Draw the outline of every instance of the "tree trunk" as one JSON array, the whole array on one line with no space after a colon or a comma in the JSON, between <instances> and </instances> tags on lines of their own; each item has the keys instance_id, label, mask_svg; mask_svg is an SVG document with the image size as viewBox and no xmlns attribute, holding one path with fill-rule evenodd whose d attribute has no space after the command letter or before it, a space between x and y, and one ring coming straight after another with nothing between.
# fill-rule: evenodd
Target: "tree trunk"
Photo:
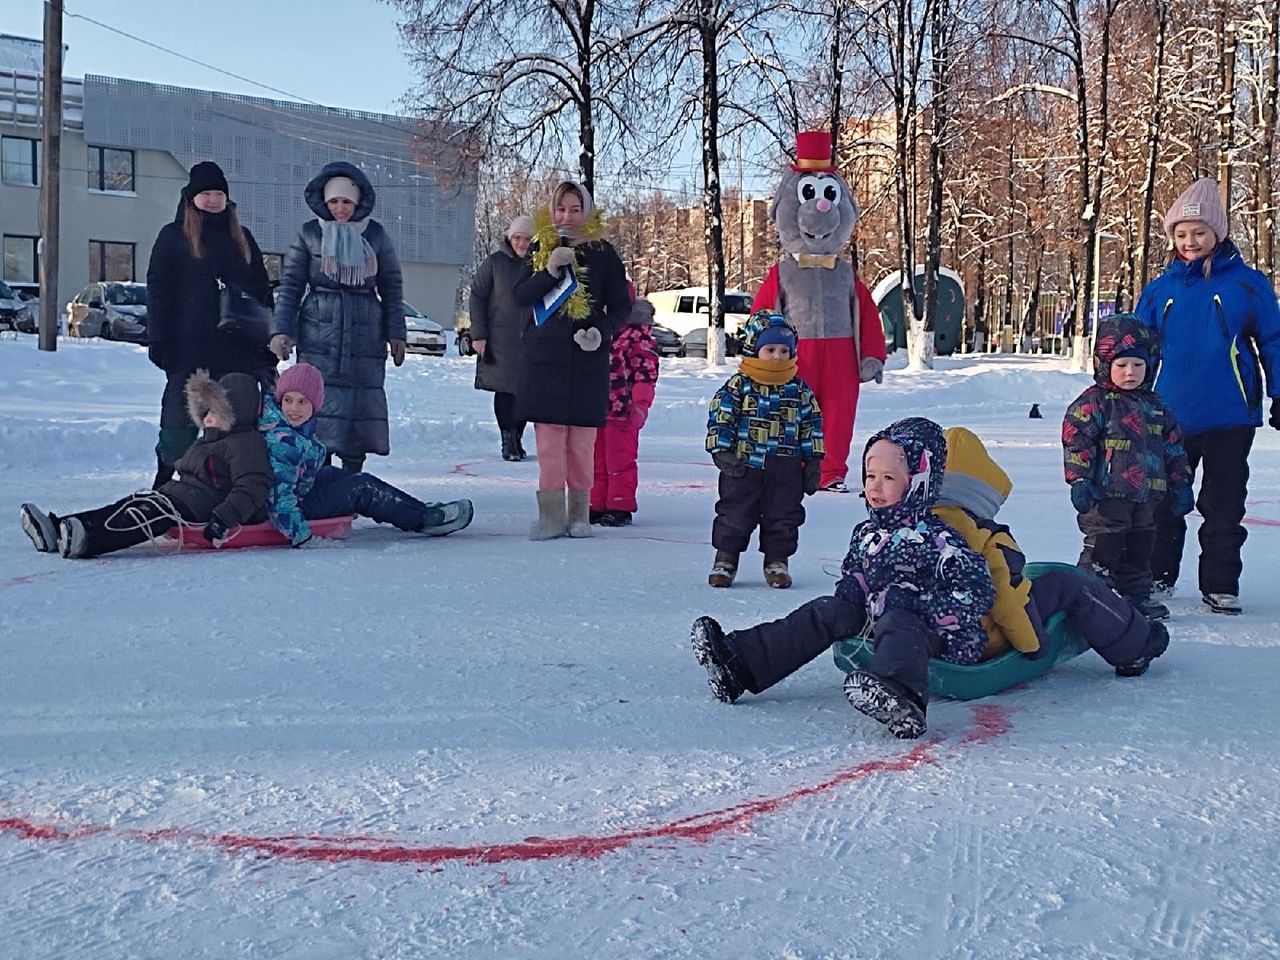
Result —
<instances>
[{"instance_id":1,"label":"tree trunk","mask_svg":"<svg viewBox=\"0 0 1280 960\"><path fill-rule=\"evenodd\" d=\"M718 147L718 133L720 98L717 51L718 30L715 19L717 13L715 0L699 0L699 32L701 41L703 106L701 136L702 162L704 177L704 239L709 275L709 307L707 349L707 364L713 366L724 363L725 351L724 309L723 304L726 272L724 254L721 189Z\"/></svg>"},{"instance_id":2,"label":"tree trunk","mask_svg":"<svg viewBox=\"0 0 1280 960\"><path fill-rule=\"evenodd\" d=\"M1158 164L1161 144L1160 132L1164 117L1164 76L1169 18L1169 0L1156 0L1157 29L1154 72L1147 137L1146 172L1143 189L1143 209L1140 233L1140 258L1134 285L1135 294L1146 286L1151 274L1152 221Z\"/></svg>"}]
</instances>

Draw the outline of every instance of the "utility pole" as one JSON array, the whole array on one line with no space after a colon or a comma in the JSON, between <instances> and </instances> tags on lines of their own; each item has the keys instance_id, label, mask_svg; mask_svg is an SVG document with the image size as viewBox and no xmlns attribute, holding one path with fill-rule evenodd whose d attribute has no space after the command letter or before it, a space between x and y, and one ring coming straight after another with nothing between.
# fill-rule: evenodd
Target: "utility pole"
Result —
<instances>
[{"instance_id":1,"label":"utility pole","mask_svg":"<svg viewBox=\"0 0 1280 960\"><path fill-rule=\"evenodd\" d=\"M43 42L42 135L42 154L40 196L40 292L38 330L38 346L40 350L55 351L57 346L57 322L59 303L58 279L60 204L60 161L63 118L63 47L62 38L63 0L45 0Z\"/></svg>"}]
</instances>

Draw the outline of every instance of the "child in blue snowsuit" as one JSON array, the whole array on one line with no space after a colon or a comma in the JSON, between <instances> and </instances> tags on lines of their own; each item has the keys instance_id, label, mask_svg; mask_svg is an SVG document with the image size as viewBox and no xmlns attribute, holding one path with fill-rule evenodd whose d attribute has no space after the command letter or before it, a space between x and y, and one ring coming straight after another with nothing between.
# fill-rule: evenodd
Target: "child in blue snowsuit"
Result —
<instances>
[{"instance_id":1,"label":"child in blue snowsuit","mask_svg":"<svg viewBox=\"0 0 1280 960\"><path fill-rule=\"evenodd\" d=\"M444 503L425 503L372 475L326 465L327 449L316 437L314 413L323 407L324 381L318 368L301 361L280 375L273 393L265 396L258 427L265 436L274 479L268 499L268 516L274 528L290 539L291 546L300 547L313 541L309 520L358 514L412 533L442 536L467 527L473 516L472 502L465 499Z\"/></svg>"},{"instance_id":2,"label":"child in blue snowsuit","mask_svg":"<svg viewBox=\"0 0 1280 960\"><path fill-rule=\"evenodd\" d=\"M855 526L834 595L810 601L780 620L725 634L714 618L701 617L693 624L691 642L716 697L731 704L743 691L762 692L829 649L839 639L869 633L875 645L869 669L848 674L843 691L855 709L885 725L894 736L907 739L923 735L928 694L927 666L930 656L961 664L978 662L987 642L981 619L992 607L995 592L984 558L966 546L962 537L931 512L941 487L947 451L942 429L930 420L916 417L899 420L869 439L863 456L863 484L869 519Z\"/></svg>"}]
</instances>

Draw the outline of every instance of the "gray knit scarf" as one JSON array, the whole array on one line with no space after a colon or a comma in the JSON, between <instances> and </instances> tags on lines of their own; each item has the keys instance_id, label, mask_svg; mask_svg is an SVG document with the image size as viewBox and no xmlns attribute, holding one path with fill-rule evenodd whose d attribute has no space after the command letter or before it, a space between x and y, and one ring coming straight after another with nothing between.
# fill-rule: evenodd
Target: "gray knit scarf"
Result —
<instances>
[{"instance_id":1,"label":"gray knit scarf","mask_svg":"<svg viewBox=\"0 0 1280 960\"><path fill-rule=\"evenodd\" d=\"M342 285L358 286L377 273L378 265L376 254L363 235L369 222L368 218L357 221L341 222L317 218L322 231L321 252L321 269L324 274Z\"/></svg>"}]
</instances>

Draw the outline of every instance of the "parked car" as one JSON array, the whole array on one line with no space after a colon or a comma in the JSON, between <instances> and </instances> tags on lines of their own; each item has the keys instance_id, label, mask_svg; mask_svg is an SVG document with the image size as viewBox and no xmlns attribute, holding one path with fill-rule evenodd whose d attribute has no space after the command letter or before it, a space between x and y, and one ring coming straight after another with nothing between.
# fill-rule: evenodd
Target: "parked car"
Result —
<instances>
[{"instance_id":1,"label":"parked car","mask_svg":"<svg viewBox=\"0 0 1280 960\"><path fill-rule=\"evenodd\" d=\"M688 335L700 329L704 331L704 343L709 311L708 290L704 287L690 287L677 289L650 292L646 295L655 308L655 323L666 327L687 339ZM722 301L725 315L725 329L730 334L738 334L750 317L751 297L742 290L726 290Z\"/></svg>"},{"instance_id":2,"label":"parked car","mask_svg":"<svg viewBox=\"0 0 1280 960\"><path fill-rule=\"evenodd\" d=\"M683 337L683 352L679 355L690 357L705 358L707 354L708 328L704 327L691 331ZM725 340L726 344L726 355L731 357L739 355L741 351L741 339L733 334L726 332Z\"/></svg>"},{"instance_id":3,"label":"parked car","mask_svg":"<svg viewBox=\"0 0 1280 960\"><path fill-rule=\"evenodd\" d=\"M442 326L424 315L406 301L404 305L406 325L406 351L411 352L420 352L436 356L443 356L447 347L447 339Z\"/></svg>"},{"instance_id":4,"label":"parked car","mask_svg":"<svg viewBox=\"0 0 1280 960\"><path fill-rule=\"evenodd\" d=\"M35 314L28 302L4 282L0 280L0 330L21 330L26 323L30 323L32 330L22 332L34 332Z\"/></svg>"},{"instance_id":5,"label":"parked car","mask_svg":"<svg viewBox=\"0 0 1280 960\"><path fill-rule=\"evenodd\" d=\"M681 337L670 329L659 324L651 324L651 332L656 342L660 356L684 356L685 350Z\"/></svg>"},{"instance_id":6,"label":"parked car","mask_svg":"<svg viewBox=\"0 0 1280 960\"><path fill-rule=\"evenodd\" d=\"M147 290L145 284L134 282L102 282L88 285L68 303L66 308L68 335L78 337L98 336L110 340L120 340L135 343L146 343Z\"/></svg>"}]
</instances>

